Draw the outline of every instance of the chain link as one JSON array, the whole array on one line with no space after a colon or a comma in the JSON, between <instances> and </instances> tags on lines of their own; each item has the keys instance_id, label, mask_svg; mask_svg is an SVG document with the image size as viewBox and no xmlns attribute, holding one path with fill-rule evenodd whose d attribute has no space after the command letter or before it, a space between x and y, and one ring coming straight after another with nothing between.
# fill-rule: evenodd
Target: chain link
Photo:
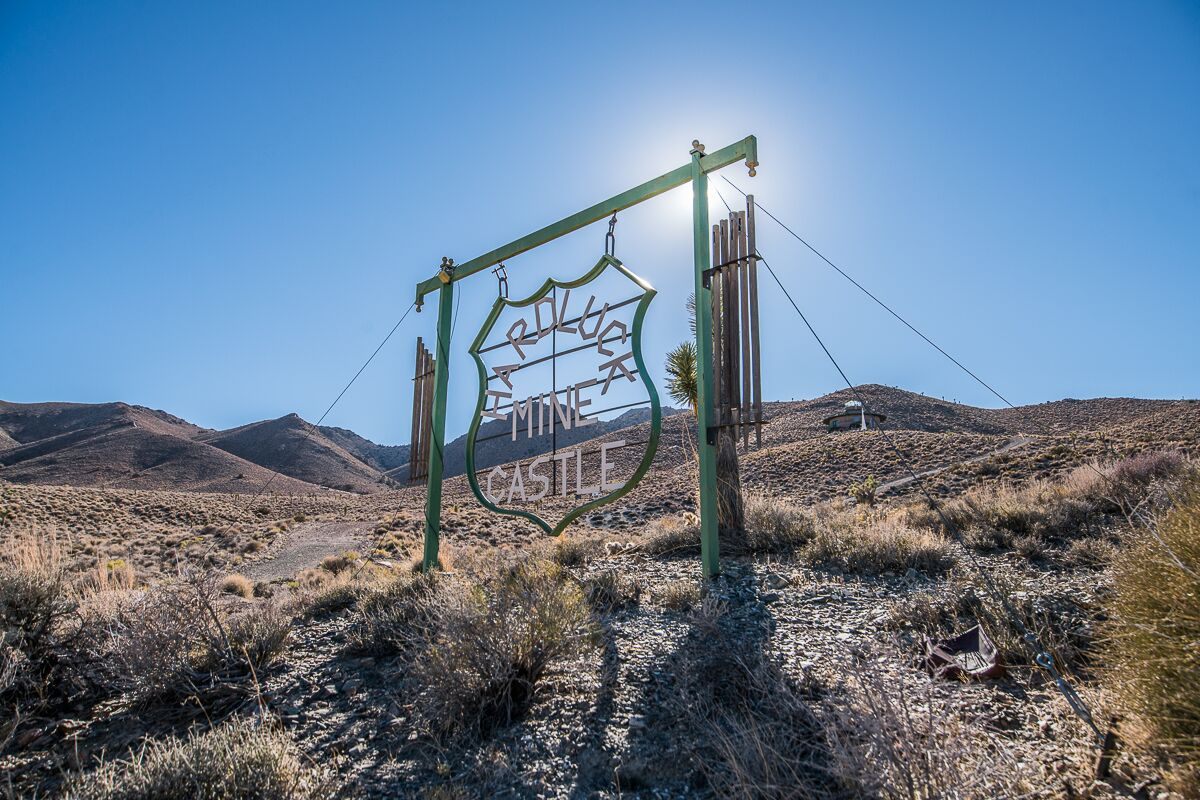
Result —
<instances>
[{"instance_id":1,"label":"chain link","mask_svg":"<svg viewBox=\"0 0 1200 800\"><path fill-rule=\"evenodd\" d=\"M615 227L617 223L617 215L615 211L608 223L608 231L605 238L605 254L611 257L615 258Z\"/></svg>"}]
</instances>

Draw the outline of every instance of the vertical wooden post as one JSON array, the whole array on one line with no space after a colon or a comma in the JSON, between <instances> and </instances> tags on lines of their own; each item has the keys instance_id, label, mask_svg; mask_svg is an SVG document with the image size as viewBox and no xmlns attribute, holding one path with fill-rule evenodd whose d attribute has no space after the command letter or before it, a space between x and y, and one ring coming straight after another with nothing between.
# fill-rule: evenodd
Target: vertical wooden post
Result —
<instances>
[{"instance_id":1,"label":"vertical wooden post","mask_svg":"<svg viewBox=\"0 0 1200 800\"><path fill-rule=\"evenodd\" d=\"M716 461L715 432L712 407L713 387L712 299L710 289L705 285L704 272L708 268L710 259L709 245L708 178L701 165L702 151L697 141L692 150L691 176L693 192L694 288L696 300L697 418L702 572L705 578L715 577L720 572L717 509Z\"/></svg>"},{"instance_id":2,"label":"vertical wooden post","mask_svg":"<svg viewBox=\"0 0 1200 800\"><path fill-rule=\"evenodd\" d=\"M438 559L443 469L443 451L445 431L452 310L453 284L450 280L444 280L439 291L437 353L435 358L432 421L428 450L427 496L423 564L423 571L427 573L436 567Z\"/></svg>"}]
</instances>

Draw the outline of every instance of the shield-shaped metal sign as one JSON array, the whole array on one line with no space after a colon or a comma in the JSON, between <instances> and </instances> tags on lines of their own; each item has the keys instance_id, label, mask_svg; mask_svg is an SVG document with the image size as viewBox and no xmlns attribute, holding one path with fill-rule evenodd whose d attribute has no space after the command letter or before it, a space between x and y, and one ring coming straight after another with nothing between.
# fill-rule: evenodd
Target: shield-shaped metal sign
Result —
<instances>
[{"instance_id":1,"label":"shield-shaped metal sign","mask_svg":"<svg viewBox=\"0 0 1200 800\"><path fill-rule=\"evenodd\" d=\"M656 290L613 257L605 254L588 273L573 281L547 280L536 292L520 301L499 297L469 350L476 363L480 382L479 398L467 439L467 476L474 494L484 506L498 513L526 518L555 536L575 519L626 494L645 476L655 454L661 423L660 399L646 369L641 348L643 320ZM644 442L606 435L605 416L621 413L615 427L650 422Z\"/></svg>"}]
</instances>

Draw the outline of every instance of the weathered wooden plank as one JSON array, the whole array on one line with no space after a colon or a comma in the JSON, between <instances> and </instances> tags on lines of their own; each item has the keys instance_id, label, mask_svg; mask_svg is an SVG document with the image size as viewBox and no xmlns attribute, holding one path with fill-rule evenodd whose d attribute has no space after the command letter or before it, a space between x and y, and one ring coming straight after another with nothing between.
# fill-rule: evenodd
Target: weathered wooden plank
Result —
<instances>
[{"instance_id":1,"label":"weathered wooden plank","mask_svg":"<svg viewBox=\"0 0 1200 800\"><path fill-rule=\"evenodd\" d=\"M752 333L751 376L752 380L753 410L756 432L756 446L762 447L762 426L761 351L757 278L757 254L755 236L755 207L753 195L747 195L747 221L746 225L748 254L748 286L750 294L750 326Z\"/></svg>"},{"instance_id":2,"label":"weathered wooden plank","mask_svg":"<svg viewBox=\"0 0 1200 800\"><path fill-rule=\"evenodd\" d=\"M417 336L414 366L412 408L412 421L410 437L410 448L409 477L412 481L415 477L415 462L412 458L412 454L417 442L422 419L421 412L420 392L421 386L420 380L421 372L421 355L423 348L422 338Z\"/></svg>"},{"instance_id":3,"label":"weathered wooden plank","mask_svg":"<svg viewBox=\"0 0 1200 800\"><path fill-rule=\"evenodd\" d=\"M744 211L737 211L738 271L740 304L739 310L741 343L741 400L739 416L744 447L749 448L749 425L751 417L751 342L749 320L748 259L746 231L746 216Z\"/></svg>"},{"instance_id":4,"label":"weathered wooden plank","mask_svg":"<svg viewBox=\"0 0 1200 800\"><path fill-rule=\"evenodd\" d=\"M712 229L712 270L710 274L711 293L711 309L713 349L713 369L714 407L716 411L716 425L724 424L724 410L722 386L722 378L724 370L723 336L721 330L721 278L719 268L721 255L720 224L713 224Z\"/></svg>"}]
</instances>

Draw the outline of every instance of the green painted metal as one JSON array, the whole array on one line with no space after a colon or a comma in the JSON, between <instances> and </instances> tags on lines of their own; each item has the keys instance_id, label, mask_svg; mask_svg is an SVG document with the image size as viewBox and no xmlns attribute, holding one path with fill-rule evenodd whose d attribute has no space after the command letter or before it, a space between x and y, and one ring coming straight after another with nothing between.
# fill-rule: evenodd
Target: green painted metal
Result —
<instances>
[{"instance_id":1,"label":"green painted metal","mask_svg":"<svg viewBox=\"0 0 1200 800\"><path fill-rule=\"evenodd\" d=\"M704 287L703 272L708 268L710 257L707 198L707 174L744 159L752 177L758 164L757 138L752 136L707 155L693 150L692 162L458 266L452 273L443 272L419 283L416 288L416 306L419 311L426 295L436 290L440 293L432 443L429 460L425 534L424 570L431 570L437 561L441 503L441 488L451 313L452 283L492 267L501 262L691 181L693 185L695 279L697 306L698 402L699 435L702 564L705 577L719 574L716 504L715 443L710 445L706 428L711 424L712 375L711 370L711 292ZM640 348L635 348L638 369L645 373ZM640 327L640 316L635 324Z\"/></svg>"},{"instance_id":2,"label":"green painted metal","mask_svg":"<svg viewBox=\"0 0 1200 800\"><path fill-rule=\"evenodd\" d=\"M641 347L642 332L645 315L656 291L649 283L632 272L617 259L606 254L583 277L570 281L547 280L532 294L521 300L498 297L489 315L469 349L477 367L480 385L478 402L468 434L466 455L468 480L473 492L482 505L497 513L524 518L536 524L551 535L557 536L575 519L599 507L620 499L640 482L649 469L656 451L661 427L661 404L656 388L649 379ZM535 513L518 509L503 508L493 503L480 488L476 473L475 444L481 421L481 414L486 404L488 376L480 351L500 315L506 307L520 308L530 306L556 288L573 289L586 285L599 277L608 268L614 268L644 291L635 310L632 333L632 349L639 376L648 393L652 413L650 434L644 455L638 467L621 488L573 509L560 522L552 526Z\"/></svg>"},{"instance_id":3,"label":"green painted metal","mask_svg":"<svg viewBox=\"0 0 1200 800\"><path fill-rule=\"evenodd\" d=\"M692 173L694 240L694 285L696 314L697 390L697 419L702 571L705 578L715 577L720 572L717 505L716 444L711 437L714 421L712 412L713 376L711 289L707 286L703 275L711 263L708 203L708 178L702 166L700 153L693 151Z\"/></svg>"},{"instance_id":4,"label":"green painted metal","mask_svg":"<svg viewBox=\"0 0 1200 800\"><path fill-rule=\"evenodd\" d=\"M454 271L452 281L457 281L492 267L501 262L626 209L693 180L694 164L687 164L503 246L457 266ZM758 163L756 137L748 136L743 140L699 158L701 173L705 174L743 160L753 169ZM416 291L416 301L419 309L426 294L439 289L442 284L441 277L436 275L418 284Z\"/></svg>"},{"instance_id":5,"label":"green painted metal","mask_svg":"<svg viewBox=\"0 0 1200 800\"><path fill-rule=\"evenodd\" d=\"M440 283L438 312L437 353L434 372L434 394L432 418L431 446L429 451L424 549L422 567L427 574L437 566L439 549L442 484L444 465L443 451L445 434L446 410L452 314L453 282Z\"/></svg>"}]
</instances>

